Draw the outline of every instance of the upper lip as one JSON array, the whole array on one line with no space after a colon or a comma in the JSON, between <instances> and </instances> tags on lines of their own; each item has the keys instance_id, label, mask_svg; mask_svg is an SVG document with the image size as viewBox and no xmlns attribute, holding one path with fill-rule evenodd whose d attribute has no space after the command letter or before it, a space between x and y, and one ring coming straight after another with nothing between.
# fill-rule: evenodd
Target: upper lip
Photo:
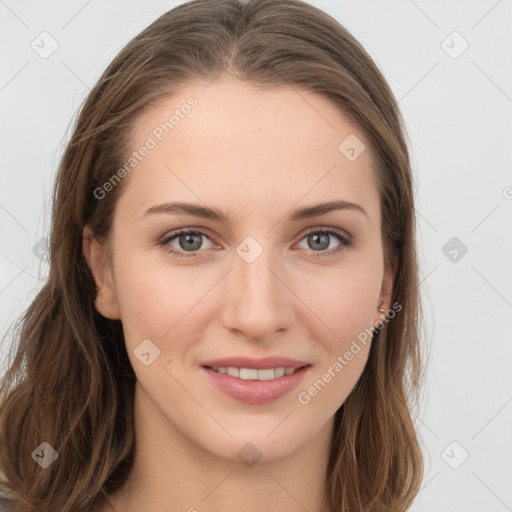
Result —
<instances>
[{"instance_id":1,"label":"upper lip","mask_svg":"<svg viewBox=\"0 0 512 512\"><path fill-rule=\"evenodd\" d=\"M215 367L234 367L252 369L268 369L280 367L291 368L298 368L309 365L310 363L284 357L272 356L262 358L234 357L206 361L202 363L202 366Z\"/></svg>"}]
</instances>

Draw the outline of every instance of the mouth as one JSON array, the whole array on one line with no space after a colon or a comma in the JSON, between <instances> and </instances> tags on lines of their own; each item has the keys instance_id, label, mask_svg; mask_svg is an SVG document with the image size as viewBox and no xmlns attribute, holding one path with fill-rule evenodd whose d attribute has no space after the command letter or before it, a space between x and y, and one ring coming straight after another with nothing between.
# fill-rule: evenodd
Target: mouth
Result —
<instances>
[{"instance_id":1,"label":"mouth","mask_svg":"<svg viewBox=\"0 0 512 512\"><path fill-rule=\"evenodd\" d=\"M199 368L207 377L209 382L224 394L237 401L251 405L263 405L274 401L286 395L296 388L311 371L312 364L307 364L297 367L290 367L250 368L230 366L214 366L204 365Z\"/></svg>"},{"instance_id":2,"label":"mouth","mask_svg":"<svg viewBox=\"0 0 512 512\"><path fill-rule=\"evenodd\" d=\"M221 374L248 381L256 381L254 380L265 381L272 380L284 377L293 374L299 370L311 365L306 365L299 367L279 367L263 369L247 368L230 366L226 367L204 366L206 368Z\"/></svg>"}]
</instances>

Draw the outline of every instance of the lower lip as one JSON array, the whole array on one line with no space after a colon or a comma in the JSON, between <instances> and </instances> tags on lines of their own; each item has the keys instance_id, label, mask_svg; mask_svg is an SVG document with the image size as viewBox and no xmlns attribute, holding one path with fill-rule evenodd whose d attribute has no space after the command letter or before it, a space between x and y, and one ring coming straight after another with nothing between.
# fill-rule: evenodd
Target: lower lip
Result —
<instances>
[{"instance_id":1,"label":"lower lip","mask_svg":"<svg viewBox=\"0 0 512 512\"><path fill-rule=\"evenodd\" d=\"M293 374L287 375L271 380L262 381L256 380L245 380L225 374L218 373L208 367L201 367L201 370L207 374L214 384L227 395L239 401L252 405L259 405L269 403L285 395L297 387L311 369L311 365L296 370Z\"/></svg>"}]
</instances>

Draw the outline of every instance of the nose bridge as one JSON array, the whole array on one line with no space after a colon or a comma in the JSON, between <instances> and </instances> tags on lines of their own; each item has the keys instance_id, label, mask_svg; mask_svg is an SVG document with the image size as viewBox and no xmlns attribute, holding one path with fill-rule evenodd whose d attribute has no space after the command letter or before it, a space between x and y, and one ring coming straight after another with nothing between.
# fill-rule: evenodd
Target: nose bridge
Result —
<instances>
[{"instance_id":1,"label":"nose bridge","mask_svg":"<svg viewBox=\"0 0 512 512\"><path fill-rule=\"evenodd\" d=\"M236 249L233 270L230 274L229 289L226 296L224 320L227 328L239 330L251 338L261 338L285 327L290 316L290 293L284 284L284 276L278 276L283 272L275 253L269 245L264 243L271 237L263 238L247 237Z\"/></svg>"}]
</instances>

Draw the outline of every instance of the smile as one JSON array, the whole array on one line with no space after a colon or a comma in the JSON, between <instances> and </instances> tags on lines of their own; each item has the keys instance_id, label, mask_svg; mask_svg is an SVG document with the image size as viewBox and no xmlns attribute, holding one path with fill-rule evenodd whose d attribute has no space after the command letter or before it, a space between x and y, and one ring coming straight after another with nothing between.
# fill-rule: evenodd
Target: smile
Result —
<instances>
[{"instance_id":1,"label":"smile","mask_svg":"<svg viewBox=\"0 0 512 512\"><path fill-rule=\"evenodd\" d=\"M283 377L283 376L292 374L299 368L289 368L281 367L266 369L239 368L237 367L211 367L212 370L218 373L230 375L230 376L244 380L271 380Z\"/></svg>"},{"instance_id":2,"label":"smile","mask_svg":"<svg viewBox=\"0 0 512 512\"><path fill-rule=\"evenodd\" d=\"M208 382L212 384L225 395L237 401L252 405L261 405L269 403L283 397L296 388L311 371L311 364L297 368L280 367L264 369L239 368L235 367L217 367L203 366L199 368L206 375Z\"/></svg>"}]
</instances>

